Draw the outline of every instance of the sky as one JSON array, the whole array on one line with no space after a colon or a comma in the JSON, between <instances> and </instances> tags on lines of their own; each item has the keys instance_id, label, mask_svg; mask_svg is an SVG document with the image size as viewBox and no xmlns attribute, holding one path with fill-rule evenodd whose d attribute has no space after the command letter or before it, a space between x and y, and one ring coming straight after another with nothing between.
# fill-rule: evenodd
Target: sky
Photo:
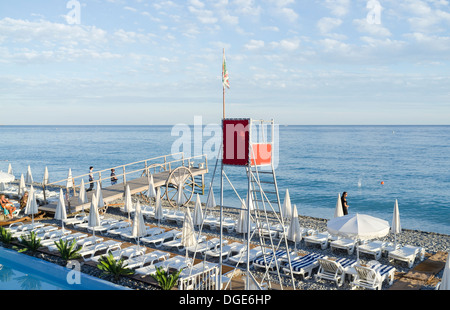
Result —
<instances>
[{"instance_id":1,"label":"sky","mask_svg":"<svg viewBox=\"0 0 450 310\"><path fill-rule=\"evenodd\" d=\"M450 2L445 0L132 0L17 0L0 2L0 125L155 125L192 124L197 115L204 124L219 123L223 116L222 104L225 97L225 118L274 119L277 124L319 125L450 124ZM224 50L230 83L224 95L222 81L222 61Z\"/></svg>"}]
</instances>

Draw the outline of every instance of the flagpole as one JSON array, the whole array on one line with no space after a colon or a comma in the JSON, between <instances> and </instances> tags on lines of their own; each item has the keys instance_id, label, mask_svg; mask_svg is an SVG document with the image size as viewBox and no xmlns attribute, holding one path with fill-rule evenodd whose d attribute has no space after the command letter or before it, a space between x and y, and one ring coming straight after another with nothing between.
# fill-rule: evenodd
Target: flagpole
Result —
<instances>
[{"instance_id":1,"label":"flagpole","mask_svg":"<svg viewBox=\"0 0 450 310\"><path fill-rule=\"evenodd\" d=\"M223 88L223 119L225 119L225 86L222 82ZM222 73L222 77L224 74L224 64L222 64L222 68L223 72ZM223 47L223 49L223 62L225 58L224 49Z\"/></svg>"}]
</instances>

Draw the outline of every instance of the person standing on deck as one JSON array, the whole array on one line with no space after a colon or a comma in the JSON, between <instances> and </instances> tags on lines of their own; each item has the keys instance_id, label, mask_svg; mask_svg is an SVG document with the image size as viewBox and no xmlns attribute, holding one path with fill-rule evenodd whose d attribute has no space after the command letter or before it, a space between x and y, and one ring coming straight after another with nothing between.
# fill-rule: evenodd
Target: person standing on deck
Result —
<instances>
[{"instance_id":1,"label":"person standing on deck","mask_svg":"<svg viewBox=\"0 0 450 310\"><path fill-rule=\"evenodd\" d=\"M93 169L94 167L92 166L88 169L90 170L89 173L89 180L90 184L88 189L85 191L92 191L94 187L94 183L93 180L94 182Z\"/></svg>"},{"instance_id":2,"label":"person standing on deck","mask_svg":"<svg viewBox=\"0 0 450 310\"><path fill-rule=\"evenodd\" d=\"M113 185L117 184L118 178L117 178L115 173L115 169L113 169L115 168L111 169L111 185Z\"/></svg>"},{"instance_id":3,"label":"person standing on deck","mask_svg":"<svg viewBox=\"0 0 450 310\"><path fill-rule=\"evenodd\" d=\"M341 199L342 206L344 215L347 215L348 213L348 207L349 207L347 203L347 192L343 192Z\"/></svg>"}]
</instances>

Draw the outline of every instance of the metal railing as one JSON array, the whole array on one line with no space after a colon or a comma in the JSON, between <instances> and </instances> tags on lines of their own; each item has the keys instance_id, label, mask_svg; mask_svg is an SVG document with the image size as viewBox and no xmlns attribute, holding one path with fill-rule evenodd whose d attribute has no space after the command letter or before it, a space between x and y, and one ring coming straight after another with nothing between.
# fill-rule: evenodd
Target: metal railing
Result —
<instances>
[{"instance_id":1,"label":"metal railing","mask_svg":"<svg viewBox=\"0 0 450 310\"><path fill-rule=\"evenodd\" d=\"M180 290L220 290L219 283L219 269L216 265L210 268L206 268L200 272L191 275L180 279L179 281L178 288Z\"/></svg>"},{"instance_id":2,"label":"metal railing","mask_svg":"<svg viewBox=\"0 0 450 310\"><path fill-rule=\"evenodd\" d=\"M133 174L137 177L148 176L153 170L153 173L165 171L169 171L180 166L186 166L190 168L194 166L198 161L198 167L208 169L207 156L204 154L185 158L184 153L180 152L147 159L139 161L92 172L94 180L83 183L87 186L97 183L102 187L102 181L111 180L111 169L122 171L114 176L123 178L123 183L126 187L127 179ZM51 183L43 184L44 196L44 204L47 204L45 193L45 188L52 186L65 186L67 191L72 187L75 195L81 184L81 179L88 177L92 173L86 173L88 174L79 175L75 177L62 179ZM175 158L177 157L181 157L180 159L170 160L171 158Z\"/></svg>"}]
</instances>

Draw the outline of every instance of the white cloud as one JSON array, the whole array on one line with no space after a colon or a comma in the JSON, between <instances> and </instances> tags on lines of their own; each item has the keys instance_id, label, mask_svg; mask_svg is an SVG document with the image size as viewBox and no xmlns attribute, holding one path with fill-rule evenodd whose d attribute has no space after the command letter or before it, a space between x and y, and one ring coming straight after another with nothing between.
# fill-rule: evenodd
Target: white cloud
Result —
<instances>
[{"instance_id":1,"label":"white cloud","mask_svg":"<svg viewBox=\"0 0 450 310\"><path fill-rule=\"evenodd\" d=\"M280 48L287 51L293 51L298 49L300 45L300 39L296 38L292 38L294 39L284 39L277 42L271 42L271 46L275 48Z\"/></svg>"},{"instance_id":2,"label":"white cloud","mask_svg":"<svg viewBox=\"0 0 450 310\"><path fill-rule=\"evenodd\" d=\"M189 3L193 6L197 8L204 8L205 4L199 0L189 0Z\"/></svg>"},{"instance_id":3,"label":"white cloud","mask_svg":"<svg viewBox=\"0 0 450 310\"><path fill-rule=\"evenodd\" d=\"M149 43L151 38L155 36L152 34L143 34L135 32L130 31L126 31L122 29L118 30L119 31L114 32L114 39L124 43L133 43L137 42L144 43Z\"/></svg>"},{"instance_id":4,"label":"white cloud","mask_svg":"<svg viewBox=\"0 0 450 310\"><path fill-rule=\"evenodd\" d=\"M364 19L357 19L353 20L353 24L356 26L358 31L372 35L377 36L384 36L384 37L392 35L390 31L386 28L382 26L382 24L371 23L367 22L366 18L362 18Z\"/></svg>"},{"instance_id":5,"label":"white cloud","mask_svg":"<svg viewBox=\"0 0 450 310\"><path fill-rule=\"evenodd\" d=\"M34 41L48 44L67 45L71 46L80 44L92 46L97 46L107 42L107 32L94 26L72 25L51 22L43 20L36 22L25 20L5 18L0 21L0 31L7 42L19 42L24 43Z\"/></svg>"},{"instance_id":6,"label":"white cloud","mask_svg":"<svg viewBox=\"0 0 450 310\"><path fill-rule=\"evenodd\" d=\"M262 13L262 9L261 7L256 5L254 0L234 0L233 3L237 8L236 7L236 12L239 14L251 16L258 16Z\"/></svg>"},{"instance_id":7,"label":"white cloud","mask_svg":"<svg viewBox=\"0 0 450 310\"><path fill-rule=\"evenodd\" d=\"M248 43L244 45L245 49L250 50L254 50L262 48L265 46L265 42L261 40L253 40L253 39L248 42Z\"/></svg>"},{"instance_id":8,"label":"white cloud","mask_svg":"<svg viewBox=\"0 0 450 310\"><path fill-rule=\"evenodd\" d=\"M325 0L324 2L325 8L326 6L330 10L332 14L341 17L347 15L349 11L350 7L350 0Z\"/></svg>"},{"instance_id":9,"label":"white cloud","mask_svg":"<svg viewBox=\"0 0 450 310\"><path fill-rule=\"evenodd\" d=\"M218 19L218 18L214 16L214 12L210 10L198 9L196 7L190 6L188 8L189 12L193 13L201 23L208 24L212 24L217 23Z\"/></svg>"},{"instance_id":10,"label":"white cloud","mask_svg":"<svg viewBox=\"0 0 450 310\"><path fill-rule=\"evenodd\" d=\"M327 17L323 17L317 22L317 26L321 34L327 34L334 29L338 27L343 23L342 19L336 18Z\"/></svg>"},{"instance_id":11,"label":"white cloud","mask_svg":"<svg viewBox=\"0 0 450 310\"><path fill-rule=\"evenodd\" d=\"M420 0L409 0L401 3L400 7L406 11L408 15L407 19L409 23L412 30L419 32L439 32L448 30L450 22L450 14L448 11L448 2L439 1L435 1L427 2ZM447 12L439 8L432 7L432 5L439 7L444 5L447 6Z\"/></svg>"}]
</instances>

